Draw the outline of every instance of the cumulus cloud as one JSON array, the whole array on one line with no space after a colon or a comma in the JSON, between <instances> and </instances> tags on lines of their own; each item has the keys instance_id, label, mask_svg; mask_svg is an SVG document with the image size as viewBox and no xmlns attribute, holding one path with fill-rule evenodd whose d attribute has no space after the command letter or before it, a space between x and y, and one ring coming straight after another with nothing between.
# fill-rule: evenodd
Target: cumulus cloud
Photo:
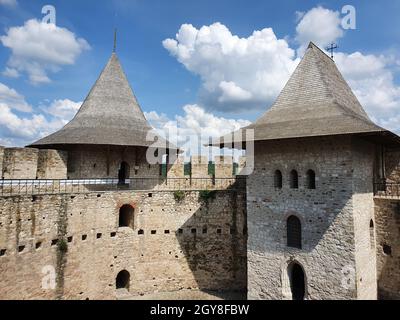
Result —
<instances>
[{"instance_id":1,"label":"cumulus cloud","mask_svg":"<svg viewBox=\"0 0 400 320\"><path fill-rule=\"evenodd\" d=\"M335 59L343 75L367 112L375 122L385 127L400 133L400 128L399 124L400 118L400 87L395 83L390 61L383 56L369 55L364 55L360 52L356 52L351 54L339 53L335 54Z\"/></svg>"},{"instance_id":2,"label":"cumulus cloud","mask_svg":"<svg viewBox=\"0 0 400 320\"><path fill-rule=\"evenodd\" d=\"M32 111L32 107L26 102L24 97L15 90L9 87L2 83L0 83L0 102L9 106L9 108L17 110L23 112L30 112Z\"/></svg>"},{"instance_id":3,"label":"cumulus cloud","mask_svg":"<svg viewBox=\"0 0 400 320\"><path fill-rule=\"evenodd\" d=\"M371 118L380 125L397 132L400 133L400 88L394 81L394 73L399 59L382 55L366 55L359 52L350 53L338 52L335 55L335 61L339 69L357 97ZM302 15L296 14L301 17L296 29L296 39L300 46L297 51L299 54L303 54L309 41L314 41L319 47L323 48L331 42L336 40L344 35L341 25L339 12L326 9L322 7L315 7Z\"/></svg>"},{"instance_id":4,"label":"cumulus cloud","mask_svg":"<svg viewBox=\"0 0 400 320\"><path fill-rule=\"evenodd\" d=\"M263 108L275 98L297 65L298 61L295 57L295 52L284 39L278 39L271 28L266 28L255 32L247 38L241 38L232 34L226 26L220 23L214 24L197 29L190 24L183 24L176 35L175 39L167 39L163 41L164 48L191 72L200 76L202 80L202 88L200 92L200 104L207 108L224 112L247 112L251 109L259 110Z\"/></svg>"},{"instance_id":5,"label":"cumulus cloud","mask_svg":"<svg viewBox=\"0 0 400 320\"><path fill-rule=\"evenodd\" d=\"M75 37L77 36L67 29L59 27L53 24L48 24L33 19L26 22L23 26L13 27L7 30L6 35L1 36L0 39L3 45L11 50L11 56L8 61L7 68L2 74L7 75L16 76L20 73L26 73L31 83L35 84L46 83L51 81L48 75L49 72L57 72L62 66L74 64L78 56L85 50L90 48L85 39Z\"/></svg>"},{"instance_id":6,"label":"cumulus cloud","mask_svg":"<svg viewBox=\"0 0 400 320\"><path fill-rule=\"evenodd\" d=\"M68 99L58 99L60 100L55 100L48 106L42 106L41 109L52 116L55 117L63 119L72 119L82 105L82 102L75 102Z\"/></svg>"},{"instance_id":7,"label":"cumulus cloud","mask_svg":"<svg viewBox=\"0 0 400 320\"><path fill-rule=\"evenodd\" d=\"M150 123L163 137L167 138L172 142L185 150L185 156L200 154L213 156L221 153L218 148L209 149L202 145L209 143L209 137L218 137L237 130L250 124L250 121L239 119L238 120L219 117L205 110L200 106L195 104L183 106L184 116L177 116L173 119L168 118L165 114L160 114L155 111L145 113L146 118ZM232 154L232 151L224 150L225 154Z\"/></svg>"},{"instance_id":8,"label":"cumulus cloud","mask_svg":"<svg viewBox=\"0 0 400 320\"><path fill-rule=\"evenodd\" d=\"M39 107L42 112L33 112L30 106L29 113L25 112L23 117L13 110L22 111L14 107L17 101L26 103L22 96L13 89L6 87L5 92L9 92L13 99L1 94L3 86L0 82L0 145L11 146L24 146L33 142L60 129L69 121L70 121L80 106L82 102L74 102L68 99L55 100L47 106L43 105Z\"/></svg>"},{"instance_id":9,"label":"cumulus cloud","mask_svg":"<svg viewBox=\"0 0 400 320\"><path fill-rule=\"evenodd\" d=\"M301 19L296 28L296 39L300 47L296 50L299 56L303 55L310 41L312 41L321 48L325 48L329 44L344 36L344 32L341 26L341 22L340 13L337 11L333 11L319 6L319 7L314 8L303 14L296 13L297 17Z\"/></svg>"}]
</instances>

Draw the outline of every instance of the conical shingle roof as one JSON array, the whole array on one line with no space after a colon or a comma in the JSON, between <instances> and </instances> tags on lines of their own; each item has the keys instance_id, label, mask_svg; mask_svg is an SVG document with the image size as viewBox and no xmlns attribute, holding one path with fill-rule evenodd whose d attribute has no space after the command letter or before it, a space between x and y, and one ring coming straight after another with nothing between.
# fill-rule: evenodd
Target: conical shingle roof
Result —
<instances>
[{"instance_id":1,"label":"conical shingle roof","mask_svg":"<svg viewBox=\"0 0 400 320\"><path fill-rule=\"evenodd\" d=\"M32 144L33 147L47 147L51 146L84 144L95 145L138 146L146 146L154 145L154 141L147 141L146 136L153 129L148 123L131 88L117 56L114 52L107 64L76 115L67 125L60 130ZM156 141L159 146L166 141L158 135ZM177 148L170 144L170 148Z\"/></svg>"},{"instance_id":2,"label":"conical shingle roof","mask_svg":"<svg viewBox=\"0 0 400 320\"><path fill-rule=\"evenodd\" d=\"M359 134L369 136L380 136L379 140L386 140L391 143L398 143L399 139L396 135L378 126L371 121L347 83L342 76L333 60L311 42L306 53L284 88L270 109L263 114L258 120L244 129L254 129L254 141L309 137L350 134ZM232 141L232 134L223 137L225 142ZM212 145L221 145L218 142Z\"/></svg>"}]
</instances>

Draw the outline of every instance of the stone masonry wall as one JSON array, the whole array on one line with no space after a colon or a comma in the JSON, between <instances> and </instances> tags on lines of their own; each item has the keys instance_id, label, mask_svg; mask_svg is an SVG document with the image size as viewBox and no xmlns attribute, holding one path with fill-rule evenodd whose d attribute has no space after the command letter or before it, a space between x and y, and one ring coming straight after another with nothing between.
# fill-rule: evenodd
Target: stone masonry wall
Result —
<instances>
[{"instance_id":1,"label":"stone masonry wall","mask_svg":"<svg viewBox=\"0 0 400 320\"><path fill-rule=\"evenodd\" d=\"M356 270L357 299L368 300L377 300L377 280L376 257L374 209L373 186L373 174L375 150L374 146L358 140L353 140L352 146L353 162L353 171L352 175L353 183L353 207L354 227Z\"/></svg>"},{"instance_id":2,"label":"stone masonry wall","mask_svg":"<svg viewBox=\"0 0 400 320\"><path fill-rule=\"evenodd\" d=\"M37 179L67 179L67 161L68 157L67 152L55 150L39 150L37 169Z\"/></svg>"},{"instance_id":3,"label":"stone masonry wall","mask_svg":"<svg viewBox=\"0 0 400 320\"><path fill-rule=\"evenodd\" d=\"M354 191L353 170L357 169L357 176L370 173L364 164L355 162L355 157L350 138L319 138L321 139L295 140L281 142L266 142L255 145L255 172L248 177L247 187L248 203L248 299L291 299L289 278L287 269L291 262L297 262L303 267L306 279L306 299L354 299L363 297L357 287L356 277L366 277L368 285L371 285L371 271L360 268L359 261L363 261L364 242L355 240L355 234L360 233L362 239L365 231L355 230L354 215L363 199L354 199L353 195ZM287 218L292 215L298 217L302 224L302 249L291 248L287 247L286 224ZM306 185L306 172L311 169L316 173L316 189L308 189ZM297 170L299 177L299 189L291 189L289 185L289 176L293 169ZM283 189L274 188L274 174L276 170L281 170L283 178ZM367 196L372 198L372 194L368 191ZM366 215L372 213L368 209ZM363 227L369 230L369 225Z\"/></svg>"},{"instance_id":4,"label":"stone masonry wall","mask_svg":"<svg viewBox=\"0 0 400 320\"><path fill-rule=\"evenodd\" d=\"M386 198L378 193L374 200L375 204L375 223L376 243L377 265L378 291L379 298L384 299L400 299L400 200L396 189L400 183L400 152L388 150L385 154L385 171L387 182L396 184L394 187L388 184L387 188L392 196Z\"/></svg>"},{"instance_id":5,"label":"stone masonry wall","mask_svg":"<svg viewBox=\"0 0 400 320\"><path fill-rule=\"evenodd\" d=\"M214 192L210 198L202 198L199 192L186 192L184 199L175 199L174 192L113 192L78 194L4 197L0 198L0 299L114 299L116 295L115 283L117 274L122 270L130 272L130 293L136 295L161 291L171 291L190 288L197 288L217 290L244 290L246 286L246 200L244 192L230 190ZM134 227L118 227L120 207L126 204L134 207ZM53 269L56 275L57 284L54 290L42 288L42 283L48 284L47 277Z\"/></svg>"},{"instance_id":6,"label":"stone masonry wall","mask_svg":"<svg viewBox=\"0 0 400 320\"><path fill-rule=\"evenodd\" d=\"M37 170L38 158L39 150L31 148L6 148L4 151L3 163L2 178L7 179L36 179L37 175Z\"/></svg>"}]
</instances>

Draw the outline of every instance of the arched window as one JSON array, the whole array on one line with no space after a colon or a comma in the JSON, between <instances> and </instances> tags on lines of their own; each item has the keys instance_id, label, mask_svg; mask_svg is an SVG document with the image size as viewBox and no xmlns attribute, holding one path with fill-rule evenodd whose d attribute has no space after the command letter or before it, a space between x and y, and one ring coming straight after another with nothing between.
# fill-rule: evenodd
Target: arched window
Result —
<instances>
[{"instance_id":1,"label":"arched window","mask_svg":"<svg viewBox=\"0 0 400 320\"><path fill-rule=\"evenodd\" d=\"M119 213L119 227L131 227L133 230L134 226L134 208L130 205L124 205L120 208Z\"/></svg>"},{"instance_id":2,"label":"arched window","mask_svg":"<svg viewBox=\"0 0 400 320\"><path fill-rule=\"evenodd\" d=\"M296 217L294 216L290 216L287 220L287 246L301 249L302 247L302 237L301 224L300 220Z\"/></svg>"},{"instance_id":3,"label":"arched window","mask_svg":"<svg viewBox=\"0 0 400 320\"><path fill-rule=\"evenodd\" d=\"M295 189L299 188L298 187L298 174L296 170L292 170L290 173L290 188Z\"/></svg>"},{"instance_id":4,"label":"arched window","mask_svg":"<svg viewBox=\"0 0 400 320\"><path fill-rule=\"evenodd\" d=\"M312 170L308 170L307 173L307 188L310 189L316 189L315 174L316 173Z\"/></svg>"},{"instance_id":5,"label":"arched window","mask_svg":"<svg viewBox=\"0 0 400 320\"><path fill-rule=\"evenodd\" d=\"M282 188L282 174L280 170L276 170L274 176L274 186L275 188L280 189Z\"/></svg>"},{"instance_id":6,"label":"arched window","mask_svg":"<svg viewBox=\"0 0 400 320\"><path fill-rule=\"evenodd\" d=\"M372 219L370 221L370 226L369 224L370 230L370 246L372 250L375 246L375 240L374 227L374 223Z\"/></svg>"},{"instance_id":7,"label":"arched window","mask_svg":"<svg viewBox=\"0 0 400 320\"><path fill-rule=\"evenodd\" d=\"M127 289L129 292L130 276L129 271L123 270L119 272L116 278L116 289Z\"/></svg>"}]
</instances>

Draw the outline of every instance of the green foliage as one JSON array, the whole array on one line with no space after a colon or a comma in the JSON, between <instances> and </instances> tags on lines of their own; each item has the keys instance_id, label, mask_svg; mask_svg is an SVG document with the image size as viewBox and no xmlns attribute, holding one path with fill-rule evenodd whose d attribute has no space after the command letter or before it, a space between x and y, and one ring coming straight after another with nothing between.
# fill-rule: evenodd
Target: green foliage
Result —
<instances>
[{"instance_id":1,"label":"green foliage","mask_svg":"<svg viewBox=\"0 0 400 320\"><path fill-rule=\"evenodd\" d=\"M67 252L68 250L68 246L66 241L64 240L66 239L60 239L58 242L58 250L63 253Z\"/></svg>"},{"instance_id":2,"label":"green foliage","mask_svg":"<svg viewBox=\"0 0 400 320\"><path fill-rule=\"evenodd\" d=\"M199 195L200 199L204 201L208 201L210 199L215 199L216 197L216 191L215 191L204 190L200 191Z\"/></svg>"},{"instance_id":3,"label":"green foliage","mask_svg":"<svg viewBox=\"0 0 400 320\"><path fill-rule=\"evenodd\" d=\"M185 197L185 192L180 190L178 190L174 192L174 197L177 202L181 202Z\"/></svg>"}]
</instances>

